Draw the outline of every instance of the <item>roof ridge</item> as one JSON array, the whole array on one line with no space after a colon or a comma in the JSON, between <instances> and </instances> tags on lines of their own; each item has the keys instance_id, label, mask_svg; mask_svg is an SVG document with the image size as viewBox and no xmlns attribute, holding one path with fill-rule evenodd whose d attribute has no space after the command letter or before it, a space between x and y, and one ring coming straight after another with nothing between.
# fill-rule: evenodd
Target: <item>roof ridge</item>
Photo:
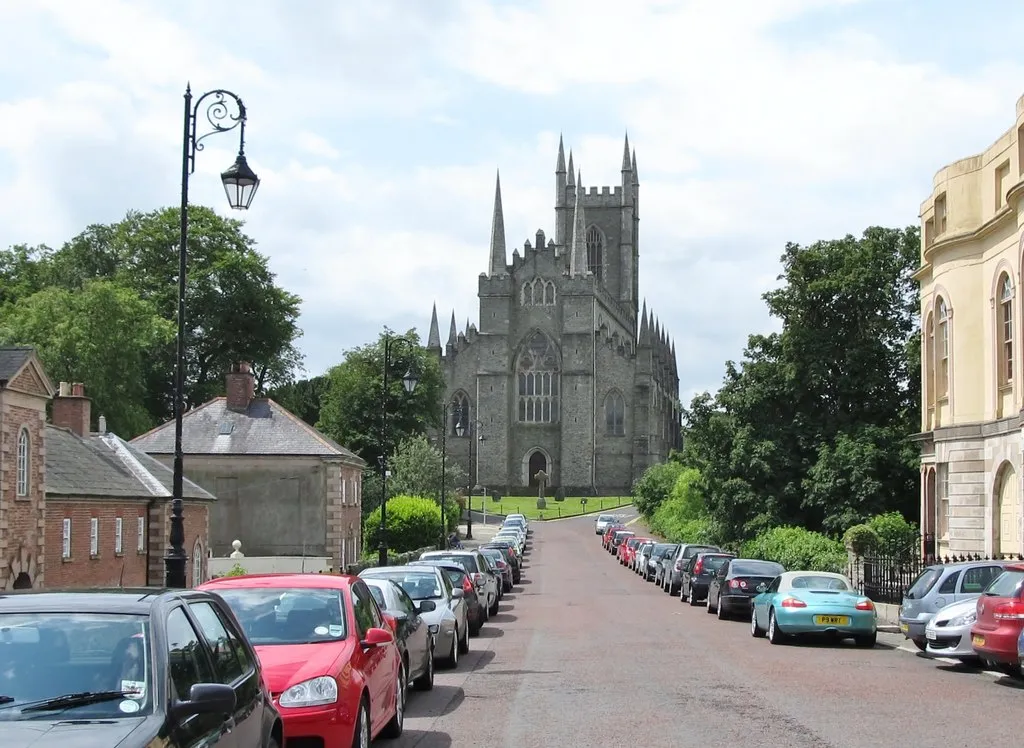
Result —
<instances>
[{"instance_id":1,"label":"roof ridge","mask_svg":"<svg viewBox=\"0 0 1024 748\"><path fill-rule=\"evenodd\" d=\"M135 437L130 441L134 442L142 438L161 431L169 427L173 427L175 420L172 414L171 419ZM217 396L184 413L182 417L183 421L191 415L203 409L220 400L226 400L226 396Z\"/></svg>"},{"instance_id":2,"label":"roof ridge","mask_svg":"<svg viewBox=\"0 0 1024 748\"><path fill-rule=\"evenodd\" d=\"M296 423L326 447L338 453L339 456L345 457L350 456L345 452L350 452L331 440L328 439L316 429L290 411L282 405L268 396L266 399L274 408L278 409L289 418Z\"/></svg>"},{"instance_id":3,"label":"roof ridge","mask_svg":"<svg viewBox=\"0 0 1024 748\"><path fill-rule=\"evenodd\" d=\"M109 432L98 437L110 447L121 462L144 487L154 496L169 497L173 494L147 469L141 463L129 450L126 443L113 433Z\"/></svg>"}]
</instances>

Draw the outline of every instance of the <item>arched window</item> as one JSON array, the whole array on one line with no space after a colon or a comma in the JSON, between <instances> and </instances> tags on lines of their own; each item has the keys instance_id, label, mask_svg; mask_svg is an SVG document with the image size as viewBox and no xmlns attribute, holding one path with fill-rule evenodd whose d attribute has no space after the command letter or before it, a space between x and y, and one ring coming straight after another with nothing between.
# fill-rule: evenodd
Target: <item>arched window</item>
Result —
<instances>
[{"instance_id":1,"label":"arched window","mask_svg":"<svg viewBox=\"0 0 1024 748\"><path fill-rule=\"evenodd\" d=\"M535 278L523 283L521 291L521 305L526 306L539 305L550 306L555 304L555 298L556 290L554 282L550 281L546 281L541 278Z\"/></svg>"},{"instance_id":2,"label":"arched window","mask_svg":"<svg viewBox=\"0 0 1024 748\"><path fill-rule=\"evenodd\" d=\"M559 421L559 359L557 350L551 339L541 331L535 331L528 339L520 352L517 364L518 421L526 423L553 423Z\"/></svg>"},{"instance_id":3,"label":"arched window","mask_svg":"<svg viewBox=\"0 0 1024 748\"><path fill-rule=\"evenodd\" d=\"M625 405L624 398L621 393L616 390L613 390L606 395L604 406L606 425L606 434L610 436L624 436L624 417Z\"/></svg>"},{"instance_id":4,"label":"arched window","mask_svg":"<svg viewBox=\"0 0 1024 748\"><path fill-rule=\"evenodd\" d=\"M23 427L19 432L17 444L16 479L16 490L17 496L22 497L28 496L30 485L29 477L31 461L30 460L30 448L31 444L28 429Z\"/></svg>"},{"instance_id":5,"label":"arched window","mask_svg":"<svg viewBox=\"0 0 1024 748\"><path fill-rule=\"evenodd\" d=\"M524 306L532 305L534 301L533 292L533 284L531 280L523 283L521 294L521 304Z\"/></svg>"},{"instance_id":6,"label":"arched window","mask_svg":"<svg viewBox=\"0 0 1024 748\"><path fill-rule=\"evenodd\" d=\"M936 306L937 324L938 328L937 333L935 359L936 375L935 373L936 400L947 399L949 392L950 333L950 317L947 305L943 298L939 296Z\"/></svg>"},{"instance_id":7,"label":"arched window","mask_svg":"<svg viewBox=\"0 0 1024 748\"><path fill-rule=\"evenodd\" d=\"M926 408L933 408L935 401L935 369L934 365L935 349L935 321L933 313L928 313L924 333L925 337L924 344L924 398Z\"/></svg>"},{"instance_id":8,"label":"arched window","mask_svg":"<svg viewBox=\"0 0 1024 748\"><path fill-rule=\"evenodd\" d=\"M587 262L589 271L599 278L602 277L603 263L603 240L600 230L595 226L591 226L586 233Z\"/></svg>"},{"instance_id":9,"label":"arched window","mask_svg":"<svg viewBox=\"0 0 1024 748\"><path fill-rule=\"evenodd\" d=\"M554 282L549 281L544 283L543 300L543 304L547 306L555 305L555 286Z\"/></svg>"},{"instance_id":10,"label":"arched window","mask_svg":"<svg viewBox=\"0 0 1024 748\"><path fill-rule=\"evenodd\" d=\"M194 543L192 562L192 586L197 587L204 583L203 574L203 565L204 561L203 554L203 546L201 541L198 537Z\"/></svg>"},{"instance_id":11,"label":"arched window","mask_svg":"<svg viewBox=\"0 0 1024 748\"><path fill-rule=\"evenodd\" d=\"M1009 275L1004 273L1000 280L999 286L997 327L998 343L998 383L1000 387L1007 387L1012 384L1013 376L1013 328L1014 324L1013 309L1014 290Z\"/></svg>"},{"instance_id":12,"label":"arched window","mask_svg":"<svg viewBox=\"0 0 1024 748\"><path fill-rule=\"evenodd\" d=\"M459 392L455 393L449 407L450 435L458 437L468 437L472 430L472 421L470 404L469 399L465 392Z\"/></svg>"}]
</instances>

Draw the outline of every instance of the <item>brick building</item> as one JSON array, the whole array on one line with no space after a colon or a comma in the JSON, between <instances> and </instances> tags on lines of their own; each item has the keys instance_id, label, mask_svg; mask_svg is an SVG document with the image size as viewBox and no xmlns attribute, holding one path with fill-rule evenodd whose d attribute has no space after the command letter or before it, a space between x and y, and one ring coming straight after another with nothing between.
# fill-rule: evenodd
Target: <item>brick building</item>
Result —
<instances>
[{"instance_id":1,"label":"brick building","mask_svg":"<svg viewBox=\"0 0 1024 748\"><path fill-rule=\"evenodd\" d=\"M359 560L361 536L361 480L365 462L352 452L323 435L271 399L256 397L254 378L249 365L242 362L226 375L226 396L216 398L185 413L183 423L184 474L218 498L212 508L210 546L215 556L229 555L233 539L240 540L247 556L328 556L334 569ZM173 464L174 422L169 422L132 440L132 445L166 465Z\"/></svg>"},{"instance_id":2,"label":"brick building","mask_svg":"<svg viewBox=\"0 0 1024 748\"><path fill-rule=\"evenodd\" d=\"M163 584L163 559L170 526L171 470L105 430L104 419L100 416L98 432L90 432L91 404L81 384L62 383L54 389L31 348L0 348L0 516L0 546L5 565L0 573L0 588L27 587L138 586ZM215 497L189 481L185 482L186 549L189 553L188 576L191 584L205 579L205 559L208 546L210 505ZM46 405L52 398L52 423L46 423Z\"/></svg>"}]
</instances>

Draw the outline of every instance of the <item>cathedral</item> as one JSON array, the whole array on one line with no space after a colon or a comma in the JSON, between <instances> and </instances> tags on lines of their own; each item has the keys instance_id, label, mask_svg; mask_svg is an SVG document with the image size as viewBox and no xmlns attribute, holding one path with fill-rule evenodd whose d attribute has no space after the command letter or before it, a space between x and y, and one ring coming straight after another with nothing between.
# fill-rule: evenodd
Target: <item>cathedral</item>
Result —
<instances>
[{"instance_id":1,"label":"cathedral","mask_svg":"<svg viewBox=\"0 0 1024 748\"><path fill-rule=\"evenodd\" d=\"M508 258L499 178L495 192L488 270L478 278L479 322L458 330L453 311L447 343L442 346L435 304L426 347L440 362L446 385L447 418L445 436L447 455L465 468L473 493L534 494L543 482L548 496L627 495L633 483L649 465L665 460L681 441L679 383L674 343L656 316L639 299L639 182L635 150L631 154L627 135L621 164L621 185L585 188L569 154L568 165L560 138L555 175L555 222L553 239L541 230Z\"/></svg>"}]
</instances>

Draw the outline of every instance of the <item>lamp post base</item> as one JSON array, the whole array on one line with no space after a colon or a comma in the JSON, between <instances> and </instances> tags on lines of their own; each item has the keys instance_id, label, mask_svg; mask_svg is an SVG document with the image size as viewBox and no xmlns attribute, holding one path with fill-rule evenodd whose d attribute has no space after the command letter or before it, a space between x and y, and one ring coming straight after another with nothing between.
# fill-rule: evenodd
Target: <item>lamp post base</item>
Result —
<instances>
[{"instance_id":1,"label":"lamp post base","mask_svg":"<svg viewBox=\"0 0 1024 748\"><path fill-rule=\"evenodd\" d=\"M186 582L186 568L187 556L183 553L176 553L172 548L164 558L165 574L165 587L171 589L185 589L187 585Z\"/></svg>"},{"instance_id":2,"label":"lamp post base","mask_svg":"<svg viewBox=\"0 0 1024 748\"><path fill-rule=\"evenodd\" d=\"M378 548L378 567L386 567L388 564L388 549L386 544L381 543Z\"/></svg>"}]
</instances>

